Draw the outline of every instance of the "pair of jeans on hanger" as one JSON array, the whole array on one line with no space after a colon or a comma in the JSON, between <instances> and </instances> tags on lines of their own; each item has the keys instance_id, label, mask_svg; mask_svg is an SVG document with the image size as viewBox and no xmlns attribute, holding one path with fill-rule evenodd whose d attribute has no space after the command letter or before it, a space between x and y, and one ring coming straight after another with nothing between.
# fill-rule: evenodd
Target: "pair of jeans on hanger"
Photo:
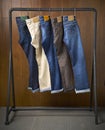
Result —
<instances>
[{"instance_id":1,"label":"pair of jeans on hanger","mask_svg":"<svg viewBox=\"0 0 105 130\"><path fill-rule=\"evenodd\" d=\"M39 87L38 76L38 68L35 56L35 48L30 44L31 42L31 37L27 27L26 22L25 20L30 18L27 16L23 16L25 17L16 17L16 20L19 33L19 43L20 45L23 49L26 56L28 60L30 73L29 78L29 84L28 89L31 89L33 93L34 92L39 91Z\"/></svg>"},{"instance_id":2,"label":"pair of jeans on hanger","mask_svg":"<svg viewBox=\"0 0 105 130\"><path fill-rule=\"evenodd\" d=\"M54 40L53 42L56 48L56 51L59 64L60 68L61 75L62 79L62 84L64 88L64 91L72 90L74 88L73 85L74 87L73 82L73 74L72 69L71 62L68 51L67 50L66 46L63 41L63 33L64 35L63 30L63 20L61 16L60 16L56 18L53 18L51 19L52 25L53 30Z\"/></svg>"},{"instance_id":3,"label":"pair of jeans on hanger","mask_svg":"<svg viewBox=\"0 0 105 130\"><path fill-rule=\"evenodd\" d=\"M38 64L39 80L40 92L48 91L51 90L51 83L50 74L49 65L44 51L41 44L41 30L40 26L39 17L34 17L30 19L28 19L27 18L26 23L32 38L31 43L36 50L36 59Z\"/></svg>"},{"instance_id":4,"label":"pair of jeans on hanger","mask_svg":"<svg viewBox=\"0 0 105 130\"><path fill-rule=\"evenodd\" d=\"M53 33L50 17L48 16L40 16L41 31L42 33L42 46L44 50L47 57L47 58L49 65L51 77L51 82L52 86L51 93L57 93L63 91L62 82L60 71L60 70L57 57L56 50L56 49L53 43Z\"/></svg>"},{"instance_id":5,"label":"pair of jeans on hanger","mask_svg":"<svg viewBox=\"0 0 105 130\"><path fill-rule=\"evenodd\" d=\"M71 59L73 71L74 77L75 89L76 93L90 92L88 91L90 91L88 77L87 71L85 58L83 49L82 45L82 41L81 39L79 27L77 22L75 16L63 16L63 20L64 32L64 42L67 48Z\"/></svg>"}]
</instances>

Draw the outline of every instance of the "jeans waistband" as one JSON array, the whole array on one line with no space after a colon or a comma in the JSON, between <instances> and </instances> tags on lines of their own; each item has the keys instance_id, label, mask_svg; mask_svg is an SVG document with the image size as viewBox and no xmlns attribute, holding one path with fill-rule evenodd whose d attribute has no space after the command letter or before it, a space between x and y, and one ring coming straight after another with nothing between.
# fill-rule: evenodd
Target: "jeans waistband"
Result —
<instances>
[{"instance_id":1,"label":"jeans waistband","mask_svg":"<svg viewBox=\"0 0 105 130\"><path fill-rule=\"evenodd\" d=\"M51 19L52 23L59 23L63 21L63 17L61 16L54 18Z\"/></svg>"},{"instance_id":2,"label":"jeans waistband","mask_svg":"<svg viewBox=\"0 0 105 130\"><path fill-rule=\"evenodd\" d=\"M29 19L29 16L22 16L20 17L16 17L16 21L18 25L26 25L26 21L24 20Z\"/></svg>"},{"instance_id":3,"label":"jeans waistband","mask_svg":"<svg viewBox=\"0 0 105 130\"><path fill-rule=\"evenodd\" d=\"M34 23L34 27L36 24L36 26L41 24L40 23L39 19L40 21L39 16L37 16L26 20L26 22L29 26L30 25Z\"/></svg>"},{"instance_id":4,"label":"jeans waistband","mask_svg":"<svg viewBox=\"0 0 105 130\"><path fill-rule=\"evenodd\" d=\"M44 23L49 21L50 20L50 16L44 15L46 16L39 16L41 24L42 23Z\"/></svg>"},{"instance_id":5,"label":"jeans waistband","mask_svg":"<svg viewBox=\"0 0 105 130\"><path fill-rule=\"evenodd\" d=\"M63 16L63 23L64 25L69 24L69 25L76 24L77 24L77 21L75 16L71 15L69 16Z\"/></svg>"}]
</instances>

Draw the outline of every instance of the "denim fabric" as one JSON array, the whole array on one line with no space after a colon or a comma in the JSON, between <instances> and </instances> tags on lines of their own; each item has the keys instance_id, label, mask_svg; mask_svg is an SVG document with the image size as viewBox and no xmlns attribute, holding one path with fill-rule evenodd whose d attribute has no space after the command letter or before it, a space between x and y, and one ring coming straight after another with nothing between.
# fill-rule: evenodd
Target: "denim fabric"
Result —
<instances>
[{"instance_id":1,"label":"denim fabric","mask_svg":"<svg viewBox=\"0 0 105 130\"><path fill-rule=\"evenodd\" d=\"M51 86L52 84L51 88L51 90L52 88L51 93L56 93L62 91L63 91L62 84L61 76L60 74L60 70L56 54L56 50L53 43L53 33L51 23L51 19L50 21L49 17L40 16L41 29L42 33L42 45L48 60L49 65L50 69L51 79Z\"/></svg>"},{"instance_id":2,"label":"denim fabric","mask_svg":"<svg viewBox=\"0 0 105 130\"><path fill-rule=\"evenodd\" d=\"M36 60L38 64L39 80L39 84L40 92L48 91L51 90L51 81L50 74L49 65L47 59L47 58L44 51L42 47L41 40L42 40L41 37L41 31L39 19L39 16L35 17L34 17L30 19L27 19L26 22L28 28L32 38L31 44L36 48Z\"/></svg>"},{"instance_id":3,"label":"denim fabric","mask_svg":"<svg viewBox=\"0 0 105 130\"><path fill-rule=\"evenodd\" d=\"M34 92L35 92L39 90L38 75L38 68L37 63L35 57L35 50L33 46L31 44L31 37L26 24L25 19L26 19L30 18L27 16L23 16L25 17L16 17L17 27L18 25L19 36L20 38L19 43L23 49L25 54L26 54L27 60L28 60L30 73L29 80L29 85L28 89L31 89L33 93Z\"/></svg>"},{"instance_id":4,"label":"denim fabric","mask_svg":"<svg viewBox=\"0 0 105 130\"><path fill-rule=\"evenodd\" d=\"M60 17L54 18L51 20L53 29L54 40L54 44L56 48L57 55L58 61L60 68L61 75L62 79L62 84L64 88L64 91L71 90L73 89L73 75L71 63L70 59L69 54L65 45L63 42L63 23L61 15Z\"/></svg>"},{"instance_id":5,"label":"denim fabric","mask_svg":"<svg viewBox=\"0 0 105 130\"><path fill-rule=\"evenodd\" d=\"M74 16L74 20L72 17L65 16L63 17L64 33L64 42L67 47L71 60L72 64L73 71L74 75L75 89L76 93L78 93L89 92L90 90L89 86L88 77L86 66L86 63L84 54L84 50L83 50L81 38L80 33L79 27L77 22Z\"/></svg>"}]
</instances>

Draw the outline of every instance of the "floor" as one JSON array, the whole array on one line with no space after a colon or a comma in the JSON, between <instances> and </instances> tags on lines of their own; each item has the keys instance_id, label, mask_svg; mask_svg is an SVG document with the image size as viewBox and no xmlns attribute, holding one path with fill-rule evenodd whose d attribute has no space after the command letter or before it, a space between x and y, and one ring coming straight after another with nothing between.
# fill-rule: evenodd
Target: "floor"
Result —
<instances>
[{"instance_id":1,"label":"floor","mask_svg":"<svg viewBox=\"0 0 105 130\"><path fill-rule=\"evenodd\" d=\"M105 112L104 110L100 110L99 113L99 124L95 126L94 113L90 111L63 111L65 110L59 111L50 111L52 110L46 111L29 111L17 112L14 117L12 122L8 125L6 125L4 124L5 120L5 108L1 107L3 108L0 108L0 130L105 130Z\"/></svg>"}]
</instances>

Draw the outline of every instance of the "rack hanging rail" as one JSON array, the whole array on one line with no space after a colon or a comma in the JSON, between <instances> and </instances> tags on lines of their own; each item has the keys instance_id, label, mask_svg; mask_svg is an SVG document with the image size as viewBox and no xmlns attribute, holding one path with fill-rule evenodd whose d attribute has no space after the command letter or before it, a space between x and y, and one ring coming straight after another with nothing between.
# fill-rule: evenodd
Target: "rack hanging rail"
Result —
<instances>
[{"instance_id":1,"label":"rack hanging rail","mask_svg":"<svg viewBox=\"0 0 105 130\"><path fill-rule=\"evenodd\" d=\"M61 10L66 11L74 11L74 9L76 9L76 11L92 11L97 12L95 8L54 8L50 8L50 11L63 11ZM10 13L14 11L49 11L49 8L11 8L9 11Z\"/></svg>"},{"instance_id":2,"label":"rack hanging rail","mask_svg":"<svg viewBox=\"0 0 105 130\"><path fill-rule=\"evenodd\" d=\"M74 9L77 11L90 11L94 12L94 36L93 51L93 55L92 72L92 84L94 88L93 93L94 91L94 109L92 107L92 92L91 90L90 103L90 107L88 108L80 108L68 107L70 108L64 107L44 107L28 108L27 109L21 108L22 109L16 108L15 101L15 96L14 85L14 81L13 64L12 47L12 12L15 11L49 11L49 8L11 8L9 11L9 23L10 39L10 43L9 60L9 65L8 82L8 89L7 100L6 113L6 117L5 124L8 125L10 123L9 118L10 113L13 111L13 112L17 111L34 110L94 110L95 113L95 123L98 124L98 118L97 101L97 92L96 75L96 46L97 30L97 10L94 8L50 8L50 11L74 11ZM13 106L10 107L10 96L11 86L11 82L12 84L12 94ZM11 81L12 79L12 83Z\"/></svg>"}]
</instances>

